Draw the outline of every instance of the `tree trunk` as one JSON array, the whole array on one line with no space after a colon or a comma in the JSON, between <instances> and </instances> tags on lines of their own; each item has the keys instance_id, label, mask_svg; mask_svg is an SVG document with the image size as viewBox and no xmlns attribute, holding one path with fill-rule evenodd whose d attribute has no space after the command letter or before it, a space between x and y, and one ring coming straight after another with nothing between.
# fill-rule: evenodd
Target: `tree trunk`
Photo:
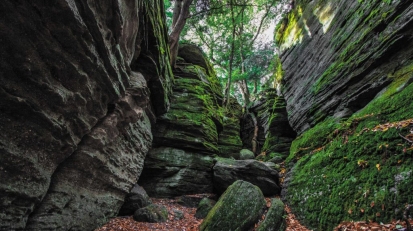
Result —
<instances>
[{"instance_id":1,"label":"tree trunk","mask_svg":"<svg viewBox=\"0 0 413 231\"><path fill-rule=\"evenodd\" d=\"M238 85L241 92L242 98L243 96L244 103L243 107L246 108L250 103L250 95L247 83L245 79L238 81Z\"/></svg>"},{"instance_id":2,"label":"tree trunk","mask_svg":"<svg viewBox=\"0 0 413 231\"><path fill-rule=\"evenodd\" d=\"M232 76L233 62L234 57L235 43L236 29L234 12L233 1L231 0L230 3L231 16L233 29L232 32L232 36L231 47L229 65L229 70L228 79L224 92L224 96L223 105L226 107L229 103L230 90L232 79L231 81Z\"/></svg>"},{"instance_id":3,"label":"tree trunk","mask_svg":"<svg viewBox=\"0 0 413 231\"><path fill-rule=\"evenodd\" d=\"M189 10L191 3L192 5L193 0L175 0L175 3L173 13L173 18L172 31L170 35L169 36L169 44L171 57L170 58L170 63L172 67L176 67L176 61L178 53L179 42L179 38L182 31L185 25L187 19L189 15Z\"/></svg>"},{"instance_id":4,"label":"tree trunk","mask_svg":"<svg viewBox=\"0 0 413 231\"><path fill-rule=\"evenodd\" d=\"M252 112L248 113L250 114L254 124L254 131L253 136L251 141L252 147L252 152L255 154L253 155L257 155L258 147L259 143L258 142L258 130L259 132L258 122L256 117L254 113Z\"/></svg>"}]
</instances>

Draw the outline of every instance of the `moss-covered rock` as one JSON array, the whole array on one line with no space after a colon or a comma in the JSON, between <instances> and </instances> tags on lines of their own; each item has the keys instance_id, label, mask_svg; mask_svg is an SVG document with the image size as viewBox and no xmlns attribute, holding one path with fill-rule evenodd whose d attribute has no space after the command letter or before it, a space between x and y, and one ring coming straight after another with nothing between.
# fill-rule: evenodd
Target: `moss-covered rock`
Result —
<instances>
[{"instance_id":1,"label":"moss-covered rock","mask_svg":"<svg viewBox=\"0 0 413 231\"><path fill-rule=\"evenodd\" d=\"M150 196L170 197L187 194L211 192L212 188L212 156L219 154L218 143L218 134L223 130L222 95L222 90L217 77L210 64L203 56L200 50L192 45L184 45L182 49L183 55L187 60L180 58L177 63L177 67L174 71L175 79L171 101L171 106L168 112L157 118L156 124L152 130L154 138L153 147L146 160L142 176L139 182L147 191Z\"/></svg>"},{"instance_id":2,"label":"moss-covered rock","mask_svg":"<svg viewBox=\"0 0 413 231\"><path fill-rule=\"evenodd\" d=\"M200 231L229 231L227 230L240 231L247 230L255 224L261 216L264 211L266 203L263 195L259 188L245 181L236 181L228 188L205 218L200 227Z\"/></svg>"},{"instance_id":3,"label":"moss-covered rock","mask_svg":"<svg viewBox=\"0 0 413 231\"><path fill-rule=\"evenodd\" d=\"M258 143L257 153L260 153L259 159L266 161L274 157L276 153L284 159L288 156L291 144L296 136L296 132L289 126L288 116L286 108L286 103L283 97L278 95L276 89L269 89L260 93L258 100L253 103L249 110L251 112L243 116L243 127L242 138L244 147L251 149L252 147L251 140L252 142L255 127L253 121L251 113L255 115L258 125L258 135L256 139Z\"/></svg>"},{"instance_id":4,"label":"moss-covered rock","mask_svg":"<svg viewBox=\"0 0 413 231\"><path fill-rule=\"evenodd\" d=\"M271 205L267 213L263 222L258 226L256 230L259 231L282 231L286 230L286 222L285 217L284 204L281 200L276 198L272 198L271 201Z\"/></svg>"},{"instance_id":5,"label":"moss-covered rock","mask_svg":"<svg viewBox=\"0 0 413 231\"><path fill-rule=\"evenodd\" d=\"M410 134L410 128L413 124L411 112L413 108L413 102L410 95L413 90L411 82L413 71L410 64L395 72L393 83L388 87L363 109L346 120L338 121L334 119L328 119L304 133L294 141L288 161L296 163L285 183L286 188L283 192L284 197L299 219L303 220L306 225L312 228L320 230L330 230L343 220L371 220L385 223L391 220L400 218L405 205L412 202L411 186L413 182L412 158L413 150L411 145L404 137Z\"/></svg>"},{"instance_id":6,"label":"moss-covered rock","mask_svg":"<svg viewBox=\"0 0 413 231\"><path fill-rule=\"evenodd\" d=\"M213 89L221 87L213 84L212 79L217 79L217 76L208 76L202 67L190 64L186 65L175 71L175 84L173 88L172 104L169 112L157 118L157 123L153 130L154 138L154 147L158 146L173 147L181 149L213 154L218 154L218 132L222 130L222 110L220 104L220 95L216 95Z\"/></svg>"},{"instance_id":7,"label":"moss-covered rock","mask_svg":"<svg viewBox=\"0 0 413 231\"><path fill-rule=\"evenodd\" d=\"M239 159L241 160L254 159L255 157L255 156L253 152L247 149L242 149L239 154Z\"/></svg>"},{"instance_id":8,"label":"moss-covered rock","mask_svg":"<svg viewBox=\"0 0 413 231\"><path fill-rule=\"evenodd\" d=\"M220 152L219 156L229 158L231 157L235 159L239 159L239 152L242 148L242 143L240 135L240 117L242 113L242 109L240 104L238 103L236 99L231 97L229 100L229 105L223 109L223 130L219 133L218 146Z\"/></svg>"},{"instance_id":9,"label":"moss-covered rock","mask_svg":"<svg viewBox=\"0 0 413 231\"><path fill-rule=\"evenodd\" d=\"M143 208L136 210L133 216L134 221L143 222L155 223L166 222L168 218L168 212L166 207L162 205L152 204L149 205Z\"/></svg>"},{"instance_id":10,"label":"moss-covered rock","mask_svg":"<svg viewBox=\"0 0 413 231\"><path fill-rule=\"evenodd\" d=\"M392 82L394 72L410 60L413 52L411 1L390 1L376 0L370 1L296 0L294 8L278 28L277 35L277 43L281 49L280 58L282 62L283 78L277 82L282 84L282 91L287 103L287 109L291 126L300 134L328 117L341 118L347 118L368 104L378 93Z\"/></svg>"}]
</instances>

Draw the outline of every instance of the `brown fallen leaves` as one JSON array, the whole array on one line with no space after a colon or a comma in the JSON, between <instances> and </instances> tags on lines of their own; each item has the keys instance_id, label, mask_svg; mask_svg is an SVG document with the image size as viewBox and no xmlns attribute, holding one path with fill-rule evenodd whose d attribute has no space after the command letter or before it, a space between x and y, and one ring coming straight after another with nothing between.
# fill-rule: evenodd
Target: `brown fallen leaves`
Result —
<instances>
[{"instance_id":1,"label":"brown fallen leaves","mask_svg":"<svg viewBox=\"0 0 413 231\"><path fill-rule=\"evenodd\" d=\"M121 217L112 219L106 224L102 227L95 230L96 231L152 231L156 230L185 231L197 231L199 226L203 220L195 218L196 208L188 208L183 206L176 203L176 200L172 199L163 199L151 198L152 203L166 206L168 213L168 221L163 223L153 223L137 222L133 220L132 216L128 217ZM182 211L184 215L183 219L179 220L174 216L174 210Z\"/></svg>"},{"instance_id":2,"label":"brown fallen leaves","mask_svg":"<svg viewBox=\"0 0 413 231\"><path fill-rule=\"evenodd\" d=\"M334 230L335 231L387 231L393 231L400 227L406 227L406 223L403 221L397 220L398 221L394 220L389 224L379 224L376 222L366 222L362 221L358 222L343 222L338 225ZM413 221L412 220L408 221L413 225Z\"/></svg>"},{"instance_id":3,"label":"brown fallen leaves","mask_svg":"<svg viewBox=\"0 0 413 231\"><path fill-rule=\"evenodd\" d=\"M309 231L309 229L302 225L297 219L293 213L292 213L290 208L286 205L285 208L285 210L287 214L286 220L287 226L287 231Z\"/></svg>"},{"instance_id":4,"label":"brown fallen leaves","mask_svg":"<svg viewBox=\"0 0 413 231\"><path fill-rule=\"evenodd\" d=\"M94 231L175 231L198 231L203 219L199 219L195 218L196 208L188 208L181 205L177 204L175 199L161 199L151 198L153 203L166 206L168 210L168 221L163 223L153 223L137 222L133 220L132 216L128 217L119 217L111 219L109 222L100 228L99 228ZM373 222L343 222L334 229L334 231L374 231L378 230L383 231L393 231L399 226L406 227L405 222L399 221L394 221L389 224L380 224ZM285 208L286 214L286 220L287 226L286 231L311 231L301 224L296 218L289 207L286 204ZM177 220L174 214L174 210L181 210L184 214L183 219ZM267 210L271 205L271 198L265 198L266 200ZM263 215L260 221L256 224L254 229L265 219L265 215ZM410 222L413 226L413 222L411 219Z\"/></svg>"}]
</instances>

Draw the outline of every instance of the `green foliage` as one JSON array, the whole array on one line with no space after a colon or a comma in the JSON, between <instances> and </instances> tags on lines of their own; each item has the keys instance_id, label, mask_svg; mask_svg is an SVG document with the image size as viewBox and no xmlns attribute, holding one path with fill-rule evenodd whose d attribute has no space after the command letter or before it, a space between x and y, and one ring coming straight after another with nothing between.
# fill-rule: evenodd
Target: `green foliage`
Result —
<instances>
[{"instance_id":1,"label":"green foliage","mask_svg":"<svg viewBox=\"0 0 413 231\"><path fill-rule=\"evenodd\" d=\"M254 87L260 88L259 84L252 84L259 82L261 78L269 74L274 69L270 67L274 54L274 46L271 42L265 43L261 42L258 35L265 29L269 27L273 21L283 8L281 5L286 4L287 0L273 0L269 1L259 0L240 0L206 1L199 0L194 2L196 6L191 9L191 16L187 21L187 26L182 35L184 41L189 41L196 44L204 49L208 57L214 64L222 85L227 82L230 68L231 50L235 53L232 65L232 74L231 79L233 82L242 81L247 81L248 85L248 90L252 91ZM170 2L164 5L169 9L167 12L171 12ZM233 32L236 32L233 40Z\"/></svg>"}]
</instances>

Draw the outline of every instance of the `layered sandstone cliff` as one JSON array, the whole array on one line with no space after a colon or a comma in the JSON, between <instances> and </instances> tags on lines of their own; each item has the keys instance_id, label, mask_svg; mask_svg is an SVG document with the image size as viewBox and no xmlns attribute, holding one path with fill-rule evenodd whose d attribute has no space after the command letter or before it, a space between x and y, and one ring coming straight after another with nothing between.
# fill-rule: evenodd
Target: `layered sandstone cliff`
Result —
<instances>
[{"instance_id":1,"label":"layered sandstone cliff","mask_svg":"<svg viewBox=\"0 0 413 231\"><path fill-rule=\"evenodd\" d=\"M1 48L0 57L0 182L0 229L5 230L23 229L38 230L90 230L116 214L128 192L139 176L143 166L143 161L152 143L151 122L155 122L155 114L162 114L168 110L172 74L168 62L167 47L166 29L164 25L162 1L125 0L119 1L81 1L61 0L50 2L28 1L6 1L0 3L1 14L0 25Z\"/></svg>"}]
</instances>

